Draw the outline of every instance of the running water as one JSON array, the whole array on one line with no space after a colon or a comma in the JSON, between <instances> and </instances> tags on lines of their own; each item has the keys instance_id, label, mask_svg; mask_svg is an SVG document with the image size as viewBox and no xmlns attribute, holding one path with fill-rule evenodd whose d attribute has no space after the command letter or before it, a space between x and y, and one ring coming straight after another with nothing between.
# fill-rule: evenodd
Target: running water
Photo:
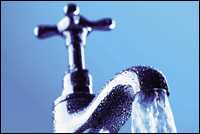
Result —
<instances>
[{"instance_id":1,"label":"running water","mask_svg":"<svg viewBox=\"0 0 200 134\"><path fill-rule=\"evenodd\" d=\"M147 92L141 91L136 94L135 99L132 104L132 123L131 127L132 133L172 133L176 132L176 128L173 116L169 102L168 97L165 91L165 90L160 89L158 90L153 90L149 92Z\"/></svg>"}]
</instances>

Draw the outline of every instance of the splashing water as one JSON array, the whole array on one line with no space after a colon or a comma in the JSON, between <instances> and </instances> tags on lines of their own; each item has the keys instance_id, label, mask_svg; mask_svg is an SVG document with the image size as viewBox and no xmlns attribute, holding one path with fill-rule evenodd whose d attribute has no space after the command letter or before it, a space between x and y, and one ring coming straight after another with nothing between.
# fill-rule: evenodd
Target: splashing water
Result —
<instances>
[{"instance_id":1,"label":"splashing water","mask_svg":"<svg viewBox=\"0 0 200 134\"><path fill-rule=\"evenodd\" d=\"M141 91L136 94L134 102L132 104L132 125L131 127L132 133L164 133L169 132L167 133L176 132L176 128L173 116L169 102L168 98L165 91L160 89L158 90L153 90L149 92Z\"/></svg>"}]
</instances>

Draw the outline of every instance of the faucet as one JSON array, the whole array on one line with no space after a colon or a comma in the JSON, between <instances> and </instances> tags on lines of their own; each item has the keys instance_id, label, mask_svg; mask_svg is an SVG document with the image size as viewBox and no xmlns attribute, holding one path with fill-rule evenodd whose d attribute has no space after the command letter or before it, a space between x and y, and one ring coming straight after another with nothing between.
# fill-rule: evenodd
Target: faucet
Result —
<instances>
[{"instance_id":1,"label":"faucet","mask_svg":"<svg viewBox=\"0 0 200 134\"><path fill-rule=\"evenodd\" d=\"M65 74L63 81L63 91L60 97L57 98L54 103L54 132L58 133L62 132L79 133L96 133L107 132L114 133L119 131L120 129L131 116L132 111L135 110L133 103L138 94L142 92L143 94L143 99L153 98L157 92L157 101L160 97L162 92L165 96L169 96L168 86L164 75L160 71L148 66L134 66L124 70L119 73L105 85L99 95L94 94L92 90L92 77L85 65L84 49L87 36L94 31L109 31L115 28L115 21L110 18L105 18L100 20L94 21L89 20L80 14L80 8L75 4L71 3L64 7L64 12L65 16L55 25L39 25L34 30L35 35L40 39L44 39L56 35L58 35L66 39L66 45L68 49L68 55L69 69L67 74Z\"/></svg>"}]
</instances>

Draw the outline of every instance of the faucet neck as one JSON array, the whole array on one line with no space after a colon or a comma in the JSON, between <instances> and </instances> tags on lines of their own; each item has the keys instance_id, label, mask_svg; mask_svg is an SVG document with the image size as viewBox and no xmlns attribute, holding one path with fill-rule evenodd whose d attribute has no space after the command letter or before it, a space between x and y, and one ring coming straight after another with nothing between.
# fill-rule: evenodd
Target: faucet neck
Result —
<instances>
[{"instance_id":1,"label":"faucet neck","mask_svg":"<svg viewBox=\"0 0 200 134\"><path fill-rule=\"evenodd\" d=\"M92 92L92 78L85 66L84 45L85 47L86 42L87 41L85 41L88 34L88 30L85 29L87 28L79 27L78 25L74 25L73 27L74 28L69 31L67 31L63 32L63 36L65 36L66 40L66 45L68 49L68 53L69 71L68 70L70 78L69 80L71 85L72 90L68 89L65 89L71 91L71 93L86 93L91 94Z\"/></svg>"},{"instance_id":2,"label":"faucet neck","mask_svg":"<svg viewBox=\"0 0 200 134\"><path fill-rule=\"evenodd\" d=\"M77 28L79 29L74 29L71 31L64 32L63 35L65 36L66 40L66 45L68 49L68 55L69 61L68 59L69 65L69 72L80 71L86 69L85 64L84 47L86 43L86 39L88 32L86 29L87 28Z\"/></svg>"}]
</instances>

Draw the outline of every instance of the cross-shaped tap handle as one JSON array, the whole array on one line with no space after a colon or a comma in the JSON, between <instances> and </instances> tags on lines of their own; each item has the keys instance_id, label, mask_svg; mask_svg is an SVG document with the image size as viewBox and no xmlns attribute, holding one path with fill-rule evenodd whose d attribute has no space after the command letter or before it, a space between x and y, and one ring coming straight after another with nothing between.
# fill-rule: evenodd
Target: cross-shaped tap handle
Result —
<instances>
[{"instance_id":1,"label":"cross-shaped tap handle","mask_svg":"<svg viewBox=\"0 0 200 134\"><path fill-rule=\"evenodd\" d=\"M37 37L40 38L46 38L55 35L61 35L67 38L66 36L66 32L79 32L77 33L87 32L86 36L87 35L92 31L96 30L100 30L105 31L113 29L115 26L115 21L110 18L106 18L99 20L95 21L91 21L80 15L80 10L78 6L74 4L68 4L68 5L64 7L64 9L65 17L58 22L57 25L39 25L39 26L35 28L34 32ZM87 36L83 37L81 38L87 38L85 37ZM80 39L83 40L87 40L85 39Z\"/></svg>"},{"instance_id":2,"label":"cross-shaped tap handle","mask_svg":"<svg viewBox=\"0 0 200 134\"><path fill-rule=\"evenodd\" d=\"M65 38L66 38L66 43L68 47L69 60L69 64L70 70L85 69L84 49L83 47L85 43L86 45L86 39L88 34L95 30L107 31L113 29L115 26L115 21L110 18L106 18L96 21L91 21L80 15L80 10L78 6L74 4L68 4L68 5L64 7L64 9L65 17L60 20L56 25L41 25L37 26L34 30L35 35L39 38L42 39L56 35L60 35Z\"/></svg>"},{"instance_id":3,"label":"cross-shaped tap handle","mask_svg":"<svg viewBox=\"0 0 200 134\"><path fill-rule=\"evenodd\" d=\"M76 92L80 92L91 93L91 90L92 91L90 87L91 83L91 78L89 74L87 69L85 68L84 47L85 43L86 45L86 39L88 34L95 30L99 30L106 31L113 29L115 26L115 22L110 18L106 18L96 21L90 21L84 17L80 15L80 10L78 6L74 4L68 4L68 5L64 7L64 9L65 17L59 21L56 25L40 25L34 29L34 32L37 37L41 39L53 36L54 35L60 35L65 38L66 38L66 42L68 49L70 79L73 87L73 91Z\"/></svg>"},{"instance_id":4,"label":"cross-shaped tap handle","mask_svg":"<svg viewBox=\"0 0 200 134\"><path fill-rule=\"evenodd\" d=\"M84 46L86 43L86 39L89 33L96 30L107 31L113 29L115 26L115 22L110 18L106 18L96 21L90 21L84 17L80 15L80 10L78 6L74 4L68 4L68 5L64 7L64 11L65 15L56 25L41 25L37 26L34 30L35 35L39 38L42 39L50 37L56 35L60 35L66 39L66 43L68 50L69 65L70 79L72 84L73 90L73 92L80 92L91 93L92 91L91 84L92 86L91 77L91 76L85 66L84 50Z\"/></svg>"}]
</instances>

